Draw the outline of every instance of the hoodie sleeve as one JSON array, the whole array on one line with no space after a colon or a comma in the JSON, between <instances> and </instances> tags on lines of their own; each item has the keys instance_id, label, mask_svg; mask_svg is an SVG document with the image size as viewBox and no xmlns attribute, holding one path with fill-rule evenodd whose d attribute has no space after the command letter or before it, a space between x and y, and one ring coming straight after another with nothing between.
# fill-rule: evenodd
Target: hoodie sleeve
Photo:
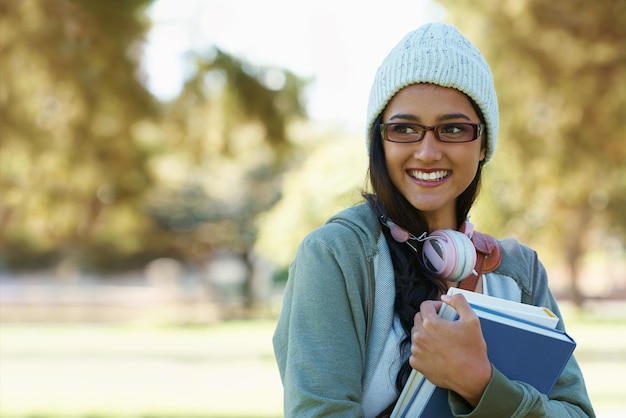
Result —
<instances>
[{"instance_id":1,"label":"hoodie sleeve","mask_svg":"<svg viewBox=\"0 0 626 418\"><path fill-rule=\"evenodd\" d=\"M284 417L361 417L362 379L365 360L367 313L367 295L361 282L367 278L367 263L359 260L366 259L357 237L347 227L337 224L329 224L314 232L303 241L291 265L281 313L273 339L274 348L284 388Z\"/></svg>"}]
</instances>

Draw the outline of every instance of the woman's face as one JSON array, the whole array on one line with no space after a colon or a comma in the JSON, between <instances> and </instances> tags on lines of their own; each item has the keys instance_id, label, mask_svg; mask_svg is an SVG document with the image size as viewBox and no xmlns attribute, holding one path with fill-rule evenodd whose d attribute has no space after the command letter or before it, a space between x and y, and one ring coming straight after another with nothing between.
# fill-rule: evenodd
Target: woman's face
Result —
<instances>
[{"instance_id":1,"label":"woman's face","mask_svg":"<svg viewBox=\"0 0 626 418\"><path fill-rule=\"evenodd\" d=\"M422 211L428 222L430 230L445 228L456 228L456 199L470 184L476 175L479 162L485 158L485 150L482 146L482 137L472 142L458 143L442 143L436 137L434 131L430 130L419 143L397 143L383 140L386 164L392 182L407 200L417 209ZM429 84L414 84L401 89L389 103L383 113L383 123L400 122L408 122L431 126L442 123L460 122L481 123L468 98L458 90Z\"/></svg>"}]
</instances>

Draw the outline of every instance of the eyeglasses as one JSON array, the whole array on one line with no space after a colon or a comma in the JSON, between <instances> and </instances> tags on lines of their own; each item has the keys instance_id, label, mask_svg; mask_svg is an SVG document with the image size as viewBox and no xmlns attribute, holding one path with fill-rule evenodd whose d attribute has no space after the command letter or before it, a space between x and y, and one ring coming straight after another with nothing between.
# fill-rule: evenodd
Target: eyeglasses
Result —
<instances>
[{"instance_id":1,"label":"eyeglasses","mask_svg":"<svg viewBox=\"0 0 626 418\"><path fill-rule=\"evenodd\" d=\"M387 141L399 143L411 143L420 142L424 137L427 131L432 130L439 141L447 143L461 143L474 141L482 134L485 124L467 123L445 123L432 126L426 126L415 123L382 123L380 127L382 138Z\"/></svg>"}]
</instances>

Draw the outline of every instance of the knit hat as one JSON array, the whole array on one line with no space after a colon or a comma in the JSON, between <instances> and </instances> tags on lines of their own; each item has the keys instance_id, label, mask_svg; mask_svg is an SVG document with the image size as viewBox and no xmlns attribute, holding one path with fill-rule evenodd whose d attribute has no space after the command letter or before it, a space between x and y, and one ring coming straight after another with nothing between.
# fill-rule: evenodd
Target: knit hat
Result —
<instances>
[{"instance_id":1,"label":"knit hat","mask_svg":"<svg viewBox=\"0 0 626 418\"><path fill-rule=\"evenodd\" d=\"M453 26L441 23L428 23L409 33L396 45L378 68L370 94L367 113L367 148L369 152L373 126L377 118L397 92L408 85L420 83L428 83L456 89L466 94L477 104L484 116L488 135L485 163L491 159L495 149L499 120L498 102L492 75L489 66L478 49Z\"/></svg>"}]
</instances>

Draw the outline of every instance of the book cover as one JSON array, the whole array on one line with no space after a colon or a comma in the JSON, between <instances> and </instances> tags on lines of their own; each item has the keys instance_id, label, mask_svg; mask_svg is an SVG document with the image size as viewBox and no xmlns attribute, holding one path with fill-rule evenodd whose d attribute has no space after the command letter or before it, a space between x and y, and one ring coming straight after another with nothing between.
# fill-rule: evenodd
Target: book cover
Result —
<instances>
[{"instance_id":1,"label":"book cover","mask_svg":"<svg viewBox=\"0 0 626 418\"><path fill-rule=\"evenodd\" d=\"M574 350L576 345L573 339L564 332L554 329L556 322L552 321L554 325L545 326L532 322L533 315L528 316L522 313L526 308L508 310L489 307L489 298L498 299L490 296L481 295L469 304L479 317L484 338L487 344L488 356L492 364L510 379L523 381L530 384L544 394L549 394ZM418 417L433 418L453 417L448 404L448 390L437 387L426 379L418 372L413 370L392 414L392 418ZM444 304L439 313L442 318L452 320L458 317L453 308ZM482 305L476 304L476 299L480 299ZM550 316L551 312L547 311L545 315ZM516 302L511 303L521 305Z\"/></svg>"}]
</instances>

